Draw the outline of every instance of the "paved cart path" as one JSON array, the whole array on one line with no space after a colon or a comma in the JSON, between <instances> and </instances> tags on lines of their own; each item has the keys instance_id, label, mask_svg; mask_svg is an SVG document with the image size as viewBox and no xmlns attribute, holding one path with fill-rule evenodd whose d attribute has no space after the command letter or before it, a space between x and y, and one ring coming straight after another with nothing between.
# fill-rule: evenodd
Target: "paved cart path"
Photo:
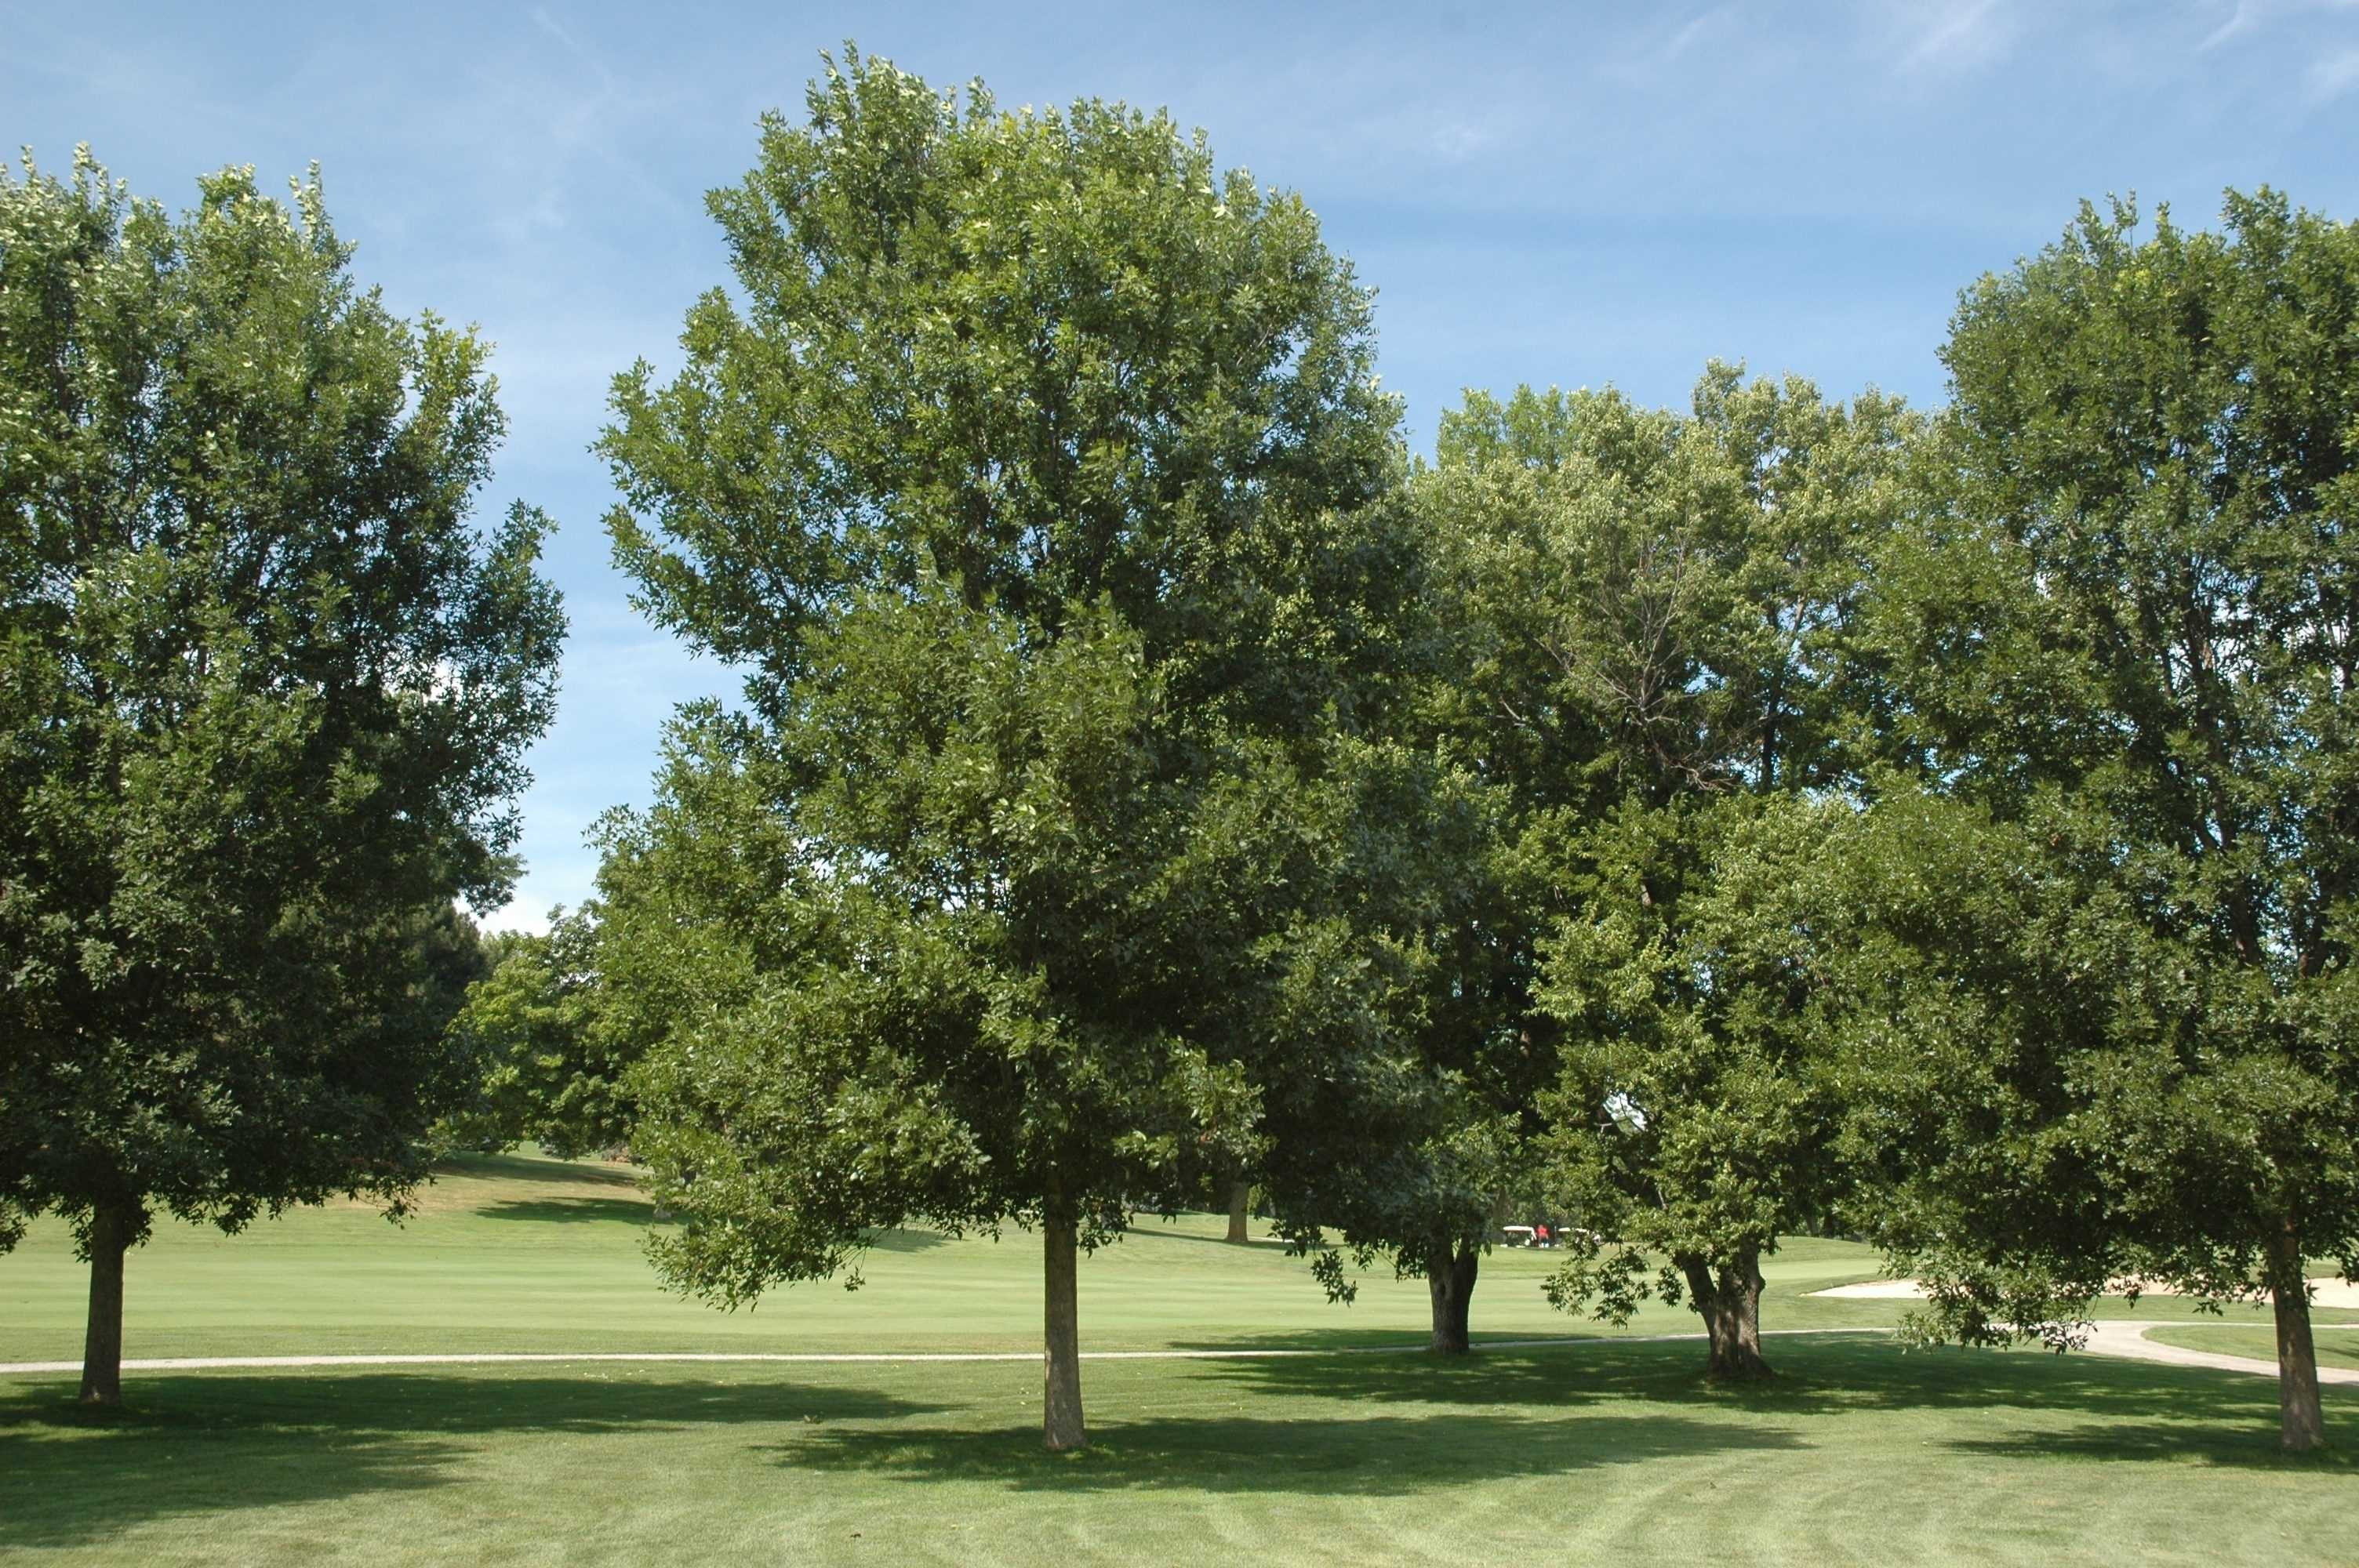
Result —
<instances>
[{"instance_id":1,"label":"paved cart path","mask_svg":"<svg viewBox=\"0 0 2359 1568\"><path fill-rule=\"evenodd\" d=\"M1810 1292L1816 1296L1832 1298L1921 1300L1928 1294L1919 1281L1912 1278L1873 1281L1832 1287ZM2317 1279L2310 1281L2312 1305L2323 1307L2359 1310L2359 1283L2337 1279ZM2166 1297L2185 1294L2164 1284L2143 1287L2142 1295ZM2123 1291L2108 1290L2108 1296L2122 1296Z\"/></svg>"},{"instance_id":2,"label":"paved cart path","mask_svg":"<svg viewBox=\"0 0 2359 1568\"><path fill-rule=\"evenodd\" d=\"M511 1352L353 1354L125 1358L124 1372L568 1363L699 1363L894 1364L1038 1361L1038 1351L1003 1352ZM2109 1322L2095 1325L2086 1348L2096 1354L2169 1364L2276 1376L2274 1362L2183 1348L2146 1339L2149 1324ZM1423 1343L1324 1349L1243 1347L1082 1352L1082 1359L1103 1361L1302 1358L1326 1356L1424 1354ZM1516 1349L1701 1341L1703 1334L1689 1333L1636 1336L1477 1340L1476 1349ZM0 1362L0 1376L79 1373L80 1361ZM1763 1337L1875 1334L1880 1330L1850 1327L1766 1330ZM2322 1383L2359 1385L2359 1368L2320 1368ZM2321 1325L2319 1329L2359 1328L2359 1325Z\"/></svg>"},{"instance_id":3,"label":"paved cart path","mask_svg":"<svg viewBox=\"0 0 2359 1568\"><path fill-rule=\"evenodd\" d=\"M2173 1365L2255 1373L2275 1378L2278 1370L2274 1361L2198 1350L2147 1339L2147 1330L2161 1325L2106 1322L2095 1325L2086 1348L2094 1353ZM2321 1384L2359 1385L2359 1369L2321 1366L2317 1374ZM2359 1325L2314 1325L2314 1332L2325 1333L2359 1328Z\"/></svg>"}]
</instances>

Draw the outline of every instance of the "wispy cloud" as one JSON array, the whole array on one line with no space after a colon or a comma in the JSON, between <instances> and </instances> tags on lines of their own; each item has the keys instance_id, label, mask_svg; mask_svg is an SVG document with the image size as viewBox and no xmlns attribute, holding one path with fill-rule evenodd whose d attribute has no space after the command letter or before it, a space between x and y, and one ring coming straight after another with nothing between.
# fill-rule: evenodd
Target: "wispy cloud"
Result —
<instances>
[{"instance_id":1,"label":"wispy cloud","mask_svg":"<svg viewBox=\"0 0 2359 1568\"><path fill-rule=\"evenodd\" d=\"M2359 11L2359 0L2234 0L2228 17L2198 43L2197 52L2205 52L2235 39L2259 32L2270 24L2288 18L2321 13Z\"/></svg>"},{"instance_id":2,"label":"wispy cloud","mask_svg":"<svg viewBox=\"0 0 2359 1568\"><path fill-rule=\"evenodd\" d=\"M1673 34L1662 51L1662 58L1667 60L1676 59L1712 30L1723 14L1723 7L1714 7L1699 14L1679 27Z\"/></svg>"},{"instance_id":3,"label":"wispy cloud","mask_svg":"<svg viewBox=\"0 0 2359 1568\"><path fill-rule=\"evenodd\" d=\"M1917 37L1897 62L1902 70L1934 69L1964 69L1988 63L2003 56L2013 42L2016 30L2012 19L1995 0L1978 0L1972 5L1944 5L1932 7L1936 19Z\"/></svg>"},{"instance_id":4,"label":"wispy cloud","mask_svg":"<svg viewBox=\"0 0 2359 1568\"><path fill-rule=\"evenodd\" d=\"M1445 161L1461 162L1472 157L1493 138L1479 127L1461 123L1452 123L1438 128L1430 138L1430 146L1434 153Z\"/></svg>"},{"instance_id":5,"label":"wispy cloud","mask_svg":"<svg viewBox=\"0 0 2359 1568\"><path fill-rule=\"evenodd\" d=\"M2256 8L2244 0L2239 0L2226 19L2197 45L2197 52L2207 52L2254 28L2257 21Z\"/></svg>"},{"instance_id":6,"label":"wispy cloud","mask_svg":"<svg viewBox=\"0 0 2359 1568\"><path fill-rule=\"evenodd\" d=\"M2359 49L2349 49L2321 58L2311 64L2305 74L2305 86L2313 103L2321 103L2340 97L2359 85Z\"/></svg>"}]
</instances>

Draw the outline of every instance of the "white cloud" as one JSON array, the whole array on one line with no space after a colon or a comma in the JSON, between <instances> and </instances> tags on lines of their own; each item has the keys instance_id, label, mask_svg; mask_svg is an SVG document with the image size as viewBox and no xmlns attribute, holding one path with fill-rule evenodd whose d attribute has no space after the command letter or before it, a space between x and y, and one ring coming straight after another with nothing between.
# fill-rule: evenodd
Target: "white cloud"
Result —
<instances>
[{"instance_id":1,"label":"white cloud","mask_svg":"<svg viewBox=\"0 0 2359 1568\"><path fill-rule=\"evenodd\" d=\"M2324 103L2339 97L2359 84L2359 49L2349 49L2324 57L2312 63L2305 74L2305 85L2313 103Z\"/></svg>"},{"instance_id":2,"label":"white cloud","mask_svg":"<svg viewBox=\"0 0 2359 1568\"><path fill-rule=\"evenodd\" d=\"M2256 8L2245 0L2239 0L2228 18L2198 44L2198 52L2208 51L2254 28L2258 19Z\"/></svg>"},{"instance_id":3,"label":"white cloud","mask_svg":"<svg viewBox=\"0 0 2359 1568\"><path fill-rule=\"evenodd\" d=\"M1699 14L1678 28L1663 50L1663 58L1668 60L1678 58L1707 33L1722 15L1722 8L1716 7Z\"/></svg>"},{"instance_id":4,"label":"white cloud","mask_svg":"<svg viewBox=\"0 0 2359 1568\"><path fill-rule=\"evenodd\" d=\"M1461 123L1447 124L1436 131L1431 140L1432 150L1446 161L1460 162L1471 157L1492 138L1479 128Z\"/></svg>"},{"instance_id":5,"label":"white cloud","mask_svg":"<svg viewBox=\"0 0 2359 1568\"><path fill-rule=\"evenodd\" d=\"M2003 11L1997 0L1978 0L1971 5L1940 5L1930 8L1935 19L1919 34L1897 62L1901 70L1930 69L1966 69L1992 62L2005 55L2014 40L2017 32L2011 17ZM1911 7L1921 20L1927 8Z\"/></svg>"},{"instance_id":6,"label":"white cloud","mask_svg":"<svg viewBox=\"0 0 2359 1568\"><path fill-rule=\"evenodd\" d=\"M2280 19L2326 12L2348 12L2359 8L2359 0L2235 0L2228 17L2197 45L2198 52L2203 52L2257 31Z\"/></svg>"}]
</instances>

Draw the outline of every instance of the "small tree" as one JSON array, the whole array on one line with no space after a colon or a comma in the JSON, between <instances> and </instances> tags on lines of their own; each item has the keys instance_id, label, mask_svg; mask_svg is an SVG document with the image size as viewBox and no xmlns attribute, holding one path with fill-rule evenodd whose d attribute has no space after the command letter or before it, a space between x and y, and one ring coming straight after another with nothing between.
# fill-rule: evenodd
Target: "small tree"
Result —
<instances>
[{"instance_id":1,"label":"small tree","mask_svg":"<svg viewBox=\"0 0 2359 1568\"><path fill-rule=\"evenodd\" d=\"M1323 1070L1289 1073L1282 1056L1259 1072L1268 1196L1279 1230L1336 1302L1354 1299L1344 1257L1364 1269L1380 1259L1429 1284L1431 1349L1447 1356L1470 1350L1472 1293L1510 1195L1528 1195L1531 1114L1555 1067L1550 1029L1530 1011L1528 942L1545 895L1518 880L1506 792L1454 760L1430 723L1430 702L1413 702L1397 717L1407 737L1342 748L1332 775L1348 789L1352 844L1320 905L1336 924L1334 965L1358 982L1302 1018L1290 1032Z\"/></svg>"},{"instance_id":2,"label":"small tree","mask_svg":"<svg viewBox=\"0 0 2359 1568\"><path fill-rule=\"evenodd\" d=\"M469 1105L445 1120L440 1134L459 1147L498 1151L529 1140L562 1159L625 1145L636 1110L625 1080L638 1054L603 1026L597 973L599 928L593 908L557 910L548 934L507 933L492 940L493 966L468 990L451 1022L452 1046L474 1065L477 1088Z\"/></svg>"},{"instance_id":3,"label":"small tree","mask_svg":"<svg viewBox=\"0 0 2359 1568\"><path fill-rule=\"evenodd\" d=\"M421 1136L462 1086L441 1038L449 1015L452 896L495 901L506 887L523 747L549 719L562 621L554 591L531 570L547 522L523 507L484 537L466 515L501 427L480 341L430 319L408 324L353 286L316 179L296 185L291 209L261 197L244 169L203 179L200 206L179 222L127 195L83 155L71 179L0 177L0 946L8 956L0 1076L0 1202L19 1215L55 1209L70 1220L92 1272L82 1398L118 1401L124 1259L159 1210L234 1230L257 1215L343 1193L400 1204L424 1171Z\"/></svg>"},{"instance_id":4,"label":"small tree","mask_svg":"<svg viewBox=\"0 0 2359 1568\"><path fill-rule=\"evenodd\" d=\"M644 903L676 914L631 925L706 983L647 1060L639 1147L685 1225L656 1255L672 1280L727 1303L842 1268L877 1225L1038 1226L1045 1239L1045 1439L1053 1449L1081 1444L1075 1253L1115 1233L1133 1203L1201 1182L1201 1162L1247 1153L1242 1061L1268 1037L1260 1002L1293 968L1295 894L1318 856L1317 736L1362 687L1335 675L1362 655L1389 558L1360 514L1397 473L1394 405L1372 385L1367 301L1299 201L1226 172L1164 118L1088 102L1065 114L1002 114L978 85L962 106L887 64L853 55L810 89L807 124L765 118L759 167L710 202L728 238L743 304L716 290L690 312L681 374L660 388L645 364L618 379L607 452L629 504L613 519L618 554L657 620L748 670L745 714L684 714L653 812L615 820L610 862ZM1202 1129L1235 1129L1227 1149L1204 1149Z\"/></svg>"},{"instance_id":5,"label":"small tree","mask_svg":"<svg viewBox=\"0 0 2359 1568\"><path fill-rule=\"evenodd\" d=\"M1548 949L1541 1002L1567 1024L1563 1073L1549 1097L1550 1172L1561 1204L1579 1222L1564 1238L1570 1260L1547 1287L1555 1304L1624 1324L1646 1296L1689 1303L1707 1329L1709 1375L1739 1380L1769 1375L1760 1342L1761 1262L1787 1235L1827 1216L1848 1192L1830 1001L1817 935L1821 910L1810 872L1846 823L1849 806L1809 806L1788 796L1735 795L1707 803L1681 801L1652 812L1629 806L1582 838L1588 887L1585 915L1567 922Z\"/></svg>"},{"instance_id":6,"label":"small tree","mask_svg":"<svg viewBox=\"0 0 2359 1568\"><path fill-rule=\"evenodd\" d=\"M2127 1266L2216 1301L2266 1292L2277 1313L2284 1443L2299 1450L2321 1440L2304 1259L2332 1256L2359 1274L2359 1071L2348 1042L2350 935L2359 902L2359 773L2352 751L2359 674L2359 228L2301 213L2268 192L2226 200L2226 234L2183 232L2160 213L2143 240L2134 207L2086 208L2060 243L1964 294L1944 356L1956 395L1924 522L1883 568L1882 634L1896 684L1891 732L1930 784L2020 836L2071 894L2062 915L2039 903L1982 937L2029 964L2066 929L2076 975L2017 1035L1993 1038L1989 1073L2022 1084L2006 1138L2102 1140L2076 1211L2048 1228L1955 1231L1952 1254L1982 1259L1943 1299L1951 1326L1973 1334L1995 1323L2006 1282L2052 1273L2069 1306L2100 1268ZM1981 1151L1929 1144L1917 1193L1970 1179Z\"/></svg>"}]
</instances>

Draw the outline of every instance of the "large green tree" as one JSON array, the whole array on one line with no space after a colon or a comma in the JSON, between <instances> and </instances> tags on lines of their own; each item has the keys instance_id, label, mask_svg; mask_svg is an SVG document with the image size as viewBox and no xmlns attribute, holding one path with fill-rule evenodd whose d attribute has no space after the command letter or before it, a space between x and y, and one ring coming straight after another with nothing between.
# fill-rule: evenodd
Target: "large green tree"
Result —
<instances>
[{"instance_id":1,"label":"large green tree","mask_svg":"<svg viewBox=\"0 0 2359 1568\"><path fill-rule=\"evenodd\" d=\"M1555 1193L1572 1223L1553 1297L1619 1321L1647 1294L1688 1301L1709 1328L1712 1374L1759 1376L1759 1260L1782 1234L1823 1214L1838 1184L1839 1156L1795 941L1805 914L1781 879L1826 829L1820 809L1782 806L1839 786L1848 767L1848 641L1873 542L1899 509L1898 472L1917 425L1895 401L1875 395L1832 406L1804 381L1745 381L1734 367L1711 366L1685 415L1642 409L1613 391L1473 398L1446 423L1430 503L1455 570L1469 649L1457 680L1460 732L1519 798L1521 856L1549 873L1520 924L1531 1003L1558 1036L1540 1104Z\"/></svg>"},{"instance_id":2,"label":"large green tree","mask_svg":"<svg viewBox=\"0 0 2359 1568\"><path fill-rule=\"evenodd\" d=\"M757 168L711 199L736 276L690 310L674 379L640 366L618 380L605 451L626 499L612 528L651 616L747 672L744 711L683 714L652 811L614 825L616 879L673 915L630 925L707 979L647 1058L637 1148L686 1224L658 1252L674 1281L727 1303L843 1267L879 1225L1036 1226L1045 1240L1045 1438L1053 1448L1083 1443L1074 1292L1076 1250L1115 1235L1130 1207L1250 1152L1245 1062L1266 1052L1282 991L1323 1007L1305 968L1321 938L1298 908L1339 821L1317 774L1318 737L1369 689L1343 674L1377 649L1396 542L1364 522L1398 471L1395 405L1374 387L1367 299L1300 201L1225 171L1167 118L1089 101L1062 113L1002 113L978 84L959 100L856 53L810 87L806 120L765 119Z\"/></svg>"},{"instance_id":3,"label":"large green tree","mask_svg":"<svg viewBox=\"0 0 2359 1568\"><path fill-rule=\"evenodd\" d=\"M2114 1271L2172 1282L2213 1301L2265 1292L2276 1303L2286 1445L2311 1447L2321 1433L2304 1259L2328 1257L2359 1269L2359 1064L2349 1026L2351 935L2359 896L2359 227L2298 211L2267 191L2227 198L2224 233L2187 232L2160 212L2143 232L2132 206L2087 207L2060 243L1964 293L1944 354L1955 396L1922 521L1886 565L1882 623L1893 681L1892 735L1931 785L2023 840L2058 887L1982 932L1981 942L2018 955L1998 973L2071 960L2021 1029L1985 1041L1979 1072L1919 1086L1920 1115L1975 1138L1921 1146L1898 1213L1973 1212L1958 1195L1995 1145L2080 1150L2078 1203L2044 1226L1953 1227L1940 1308L1960 1332L1996 1332L2047 1278L2062 1307L2082 1303ZM1944 1097L1973 1098L1998 1082L2000 1116L1962 1117Z\"/></svg>"},{"instance_id":4,"label":"large green tree","mask_svg":"<svg viewBox=\"0 0 2359 1568\"><path fill-rule=\"evenodd\" d=\"M0 952L5 955L0 1065L0 1210L65 1215L92 1271L83 1398L118 1401L124 1260L160 1211L234 1229L260 1213L345 1193L400 1203L423 1173L422 1134L462 1082L442 1043L465 938L444 912L454 896L496 901L507 884L523 747L549 719L562 620L553 590L532 571L546 520L520 507L486 533L468 518L502 425L479 340L429 318L408 323L354 284L314 177L279 204L235 169L202 180L201 203L181 220L128 194L83 157L71 176L0 177Z\"/></svg>"}]
</instances>

